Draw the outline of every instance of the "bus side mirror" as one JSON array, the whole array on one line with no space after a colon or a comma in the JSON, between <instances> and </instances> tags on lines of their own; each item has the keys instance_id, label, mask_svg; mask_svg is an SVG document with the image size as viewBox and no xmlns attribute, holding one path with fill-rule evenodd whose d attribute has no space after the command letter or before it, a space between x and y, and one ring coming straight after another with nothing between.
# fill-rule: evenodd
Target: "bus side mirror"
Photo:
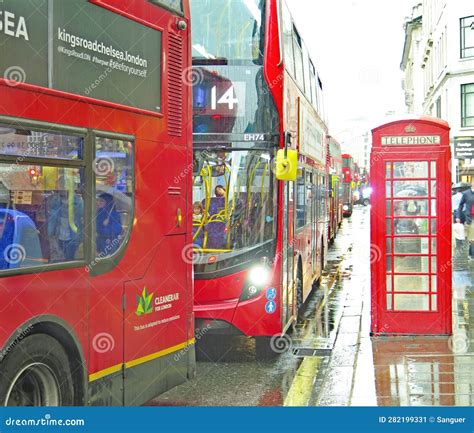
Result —
<instances>
[{"instance_id":1,"label":"bus side mirror","mask_svg":"<svg viewBox=\"0 0 474 433\"><path fill-rule=\"evenodd\" d=\"M297 181L298 163L298 151L289 149L288 150L282 149L277 152L276 163L276 176L277 180L286 181Z\"/></svg>"}]
</instances>

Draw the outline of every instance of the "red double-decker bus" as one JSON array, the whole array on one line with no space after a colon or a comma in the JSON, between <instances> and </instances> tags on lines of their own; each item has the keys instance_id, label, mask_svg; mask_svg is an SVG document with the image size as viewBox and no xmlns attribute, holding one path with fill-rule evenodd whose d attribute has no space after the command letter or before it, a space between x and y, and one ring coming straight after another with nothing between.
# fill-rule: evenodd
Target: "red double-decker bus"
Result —
<instances>
[{"instance_id":1,"label":"red double-decker bus","mask_svg":"<svg viewBox=\"0 0 474 433\"><path fill-rule=\"evenodd\" d=\"M193 189L195 268L195 312L198 328L206 328L209 333L238 334L257 337L257 351L265 353L271 336L281 335L294 323L303 304L323 270L327 246L328 190L326 167L326 143L327 129L322 118L322 85L302 39L285 4L280 0L191 0L191 14L193 23L194 135L194 185ZM283 182L276 179L273 161L277 150L285 146L299 152L298 175L296 181Z\"/></svg>"},{"instance_id":2,"label":"red double-decker bus","mask_svg":"<svg viewBox=\"0 0 474 433\"><path fill-rule=\"evenodd\" d=\"M343 163L342 159L341 146L333 137L329 136L328 139L328 165L327 169L328 173L328 182L330 186L329 197L329 213L328 236L329 242L333 242L336 238L337 232L343 220L343 200L344 196L343 181L343 171L342 167Z\"/></svg>"},{"instance_id":3,"label":"red double-decker bus","mask_svg":"<svg viewBox=\"0 0 474 433\"><path fill-rule=\"evenodd\" d=\"M154 0L83 0L79 1L47 0L28 1L4 0L0 5L1 15L9 22L0 29L0 255L0 405L138 405L194 375L192 267L181 259L185 246L191 243L191 202L192 130L188 121L192 108L191 88L181 74L191 65L188 1Z\"/></svg>"},{"instance_id":4,"label":"red double-decker bus","mask_svg":"<svg viewBox=\"0 0 474 433\"><path fill-rule=\"evenodd\" d=\"M355 180L355 165L354 160L352 156L348 154L342 154L343 168L343 217L350 217L353 212L354 202Z\"/></svg>"}]
</instances>

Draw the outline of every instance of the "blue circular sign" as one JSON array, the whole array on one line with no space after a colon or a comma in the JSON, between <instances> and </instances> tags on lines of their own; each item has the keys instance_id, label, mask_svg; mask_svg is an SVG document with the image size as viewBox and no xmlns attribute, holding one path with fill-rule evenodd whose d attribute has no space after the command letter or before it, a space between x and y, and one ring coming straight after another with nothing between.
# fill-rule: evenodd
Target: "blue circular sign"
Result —
<instances>
[{"instance_id":1,"label":"blue circular sign","mask_svg":"<svg viewBox=\"0 0 474 433\"><path fill-rule=\"evenodd\" d=\"M271 314L275 313L276 309L276 303L273 301L269 301L266 303L265 310L267 314Z\"/></svg>"},{"instance_id":2,"label":"blue circular sign","mask_svg":"<svg viewBox=\"0 0 474 433\"><path fill-rule=\"evenodd\" d=\"M269 288L266 293L266 298L270 301L274 301L276 299L277 295L277 290L274 288Z\"/></svg>"}]
</instances>

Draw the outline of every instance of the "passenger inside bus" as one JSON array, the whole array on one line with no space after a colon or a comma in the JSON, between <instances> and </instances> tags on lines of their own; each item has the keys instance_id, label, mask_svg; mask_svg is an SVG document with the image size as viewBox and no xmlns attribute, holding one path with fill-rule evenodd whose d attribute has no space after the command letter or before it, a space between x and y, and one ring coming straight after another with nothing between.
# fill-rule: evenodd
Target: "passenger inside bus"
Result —
<instances>
[{"instance_id":1,"label":"passenger inside bus","mask_svg":"<svg viewBox=\"0 0 474 433\"><path fill-rule=\"evenodd\" d=\"M97 230L96 247L99 257L113 255L118 249L121 243L121 237L123 229L120 215L117 210L114 198L110 193L103 193L98 196L97 201L96 230Z\"/></svg>"},{"instance_id":2,"label":"passenger inside bus","mask_svg":"<svg viewBox=\"0 0 474 433\"><path fill-rule=\"evenodd\" d=\"M215 189L215 197L211 198L209 209L209 221L207 225L208 240L207 244L207 248L220 250L226 248L226 224L225 220L226 198L226 190L224 186L218 185ZM205 206L205 200L202 204Z\"/></svg>"},{"instance_id":3,"label":"passenger inside bus","mask_svg":"<svg viewBox=\"0 0 474 433\"><path fill-rule=\"evenodd\" d=\"M43 263L40 243L38 233L35 225L30 217L20 212L9 209L0 209L0 270L15 269L20 267L40 265Z\"/></svg>"},{"instance_id":4,"label":"passenger inside bus","mask_svg":"<svg viewBox=\"0 0 474 433\"><path fill-rule=\"evenodd\" d=\"M48 234L50 238L50 262L65 261L71 261L75 260L77 251L83 240L83 218L84 206L82 198L75 192L70 192L62 190L53 191L47 200L47 216Z\"/></svg>"},{"instance_id":5,"label":"passenger inside bus","mask_svg":"<svg viewBox=\"0 0 474 433\"><path fill-rule=\"evenodd\" d=\"M204 212L204 207L202 203L198 201L193 204L193 237L194 241L193 244L197 247L202 248L204 243L204 235L203 224L205 223L204 218L205 210Z\"/></svg>"}]
</instances>

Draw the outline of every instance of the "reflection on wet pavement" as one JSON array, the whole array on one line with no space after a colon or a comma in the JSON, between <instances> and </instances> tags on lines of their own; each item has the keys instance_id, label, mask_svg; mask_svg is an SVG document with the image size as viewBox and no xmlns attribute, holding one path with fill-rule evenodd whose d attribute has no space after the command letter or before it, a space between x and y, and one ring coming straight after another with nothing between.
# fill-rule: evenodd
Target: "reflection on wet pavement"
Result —
<instances>
[{"instance_id":1,"label":"reflection on wet pavement","mask_svg":"<svg viewBox=\"0 0 474 433\"><path fill-rule=\"evenodd\" d=\"M319 287L307 302L304 318L289 335L290 349L269 362L258 362L255 357L255 343L253 339L242 337L204 337L197 345L197 378L157 398L151 405L237 406L319 405L323 406L458 405L469 406L474 404L474 356L471 352L474 326L474 267L467 271L454 271L453 300L454 334L452 338L440 337L398 337L370 338L370 267L369 208L356 208L352 218L346 221L328 257L328 267Z\"/></svg>"}]
</instances>

